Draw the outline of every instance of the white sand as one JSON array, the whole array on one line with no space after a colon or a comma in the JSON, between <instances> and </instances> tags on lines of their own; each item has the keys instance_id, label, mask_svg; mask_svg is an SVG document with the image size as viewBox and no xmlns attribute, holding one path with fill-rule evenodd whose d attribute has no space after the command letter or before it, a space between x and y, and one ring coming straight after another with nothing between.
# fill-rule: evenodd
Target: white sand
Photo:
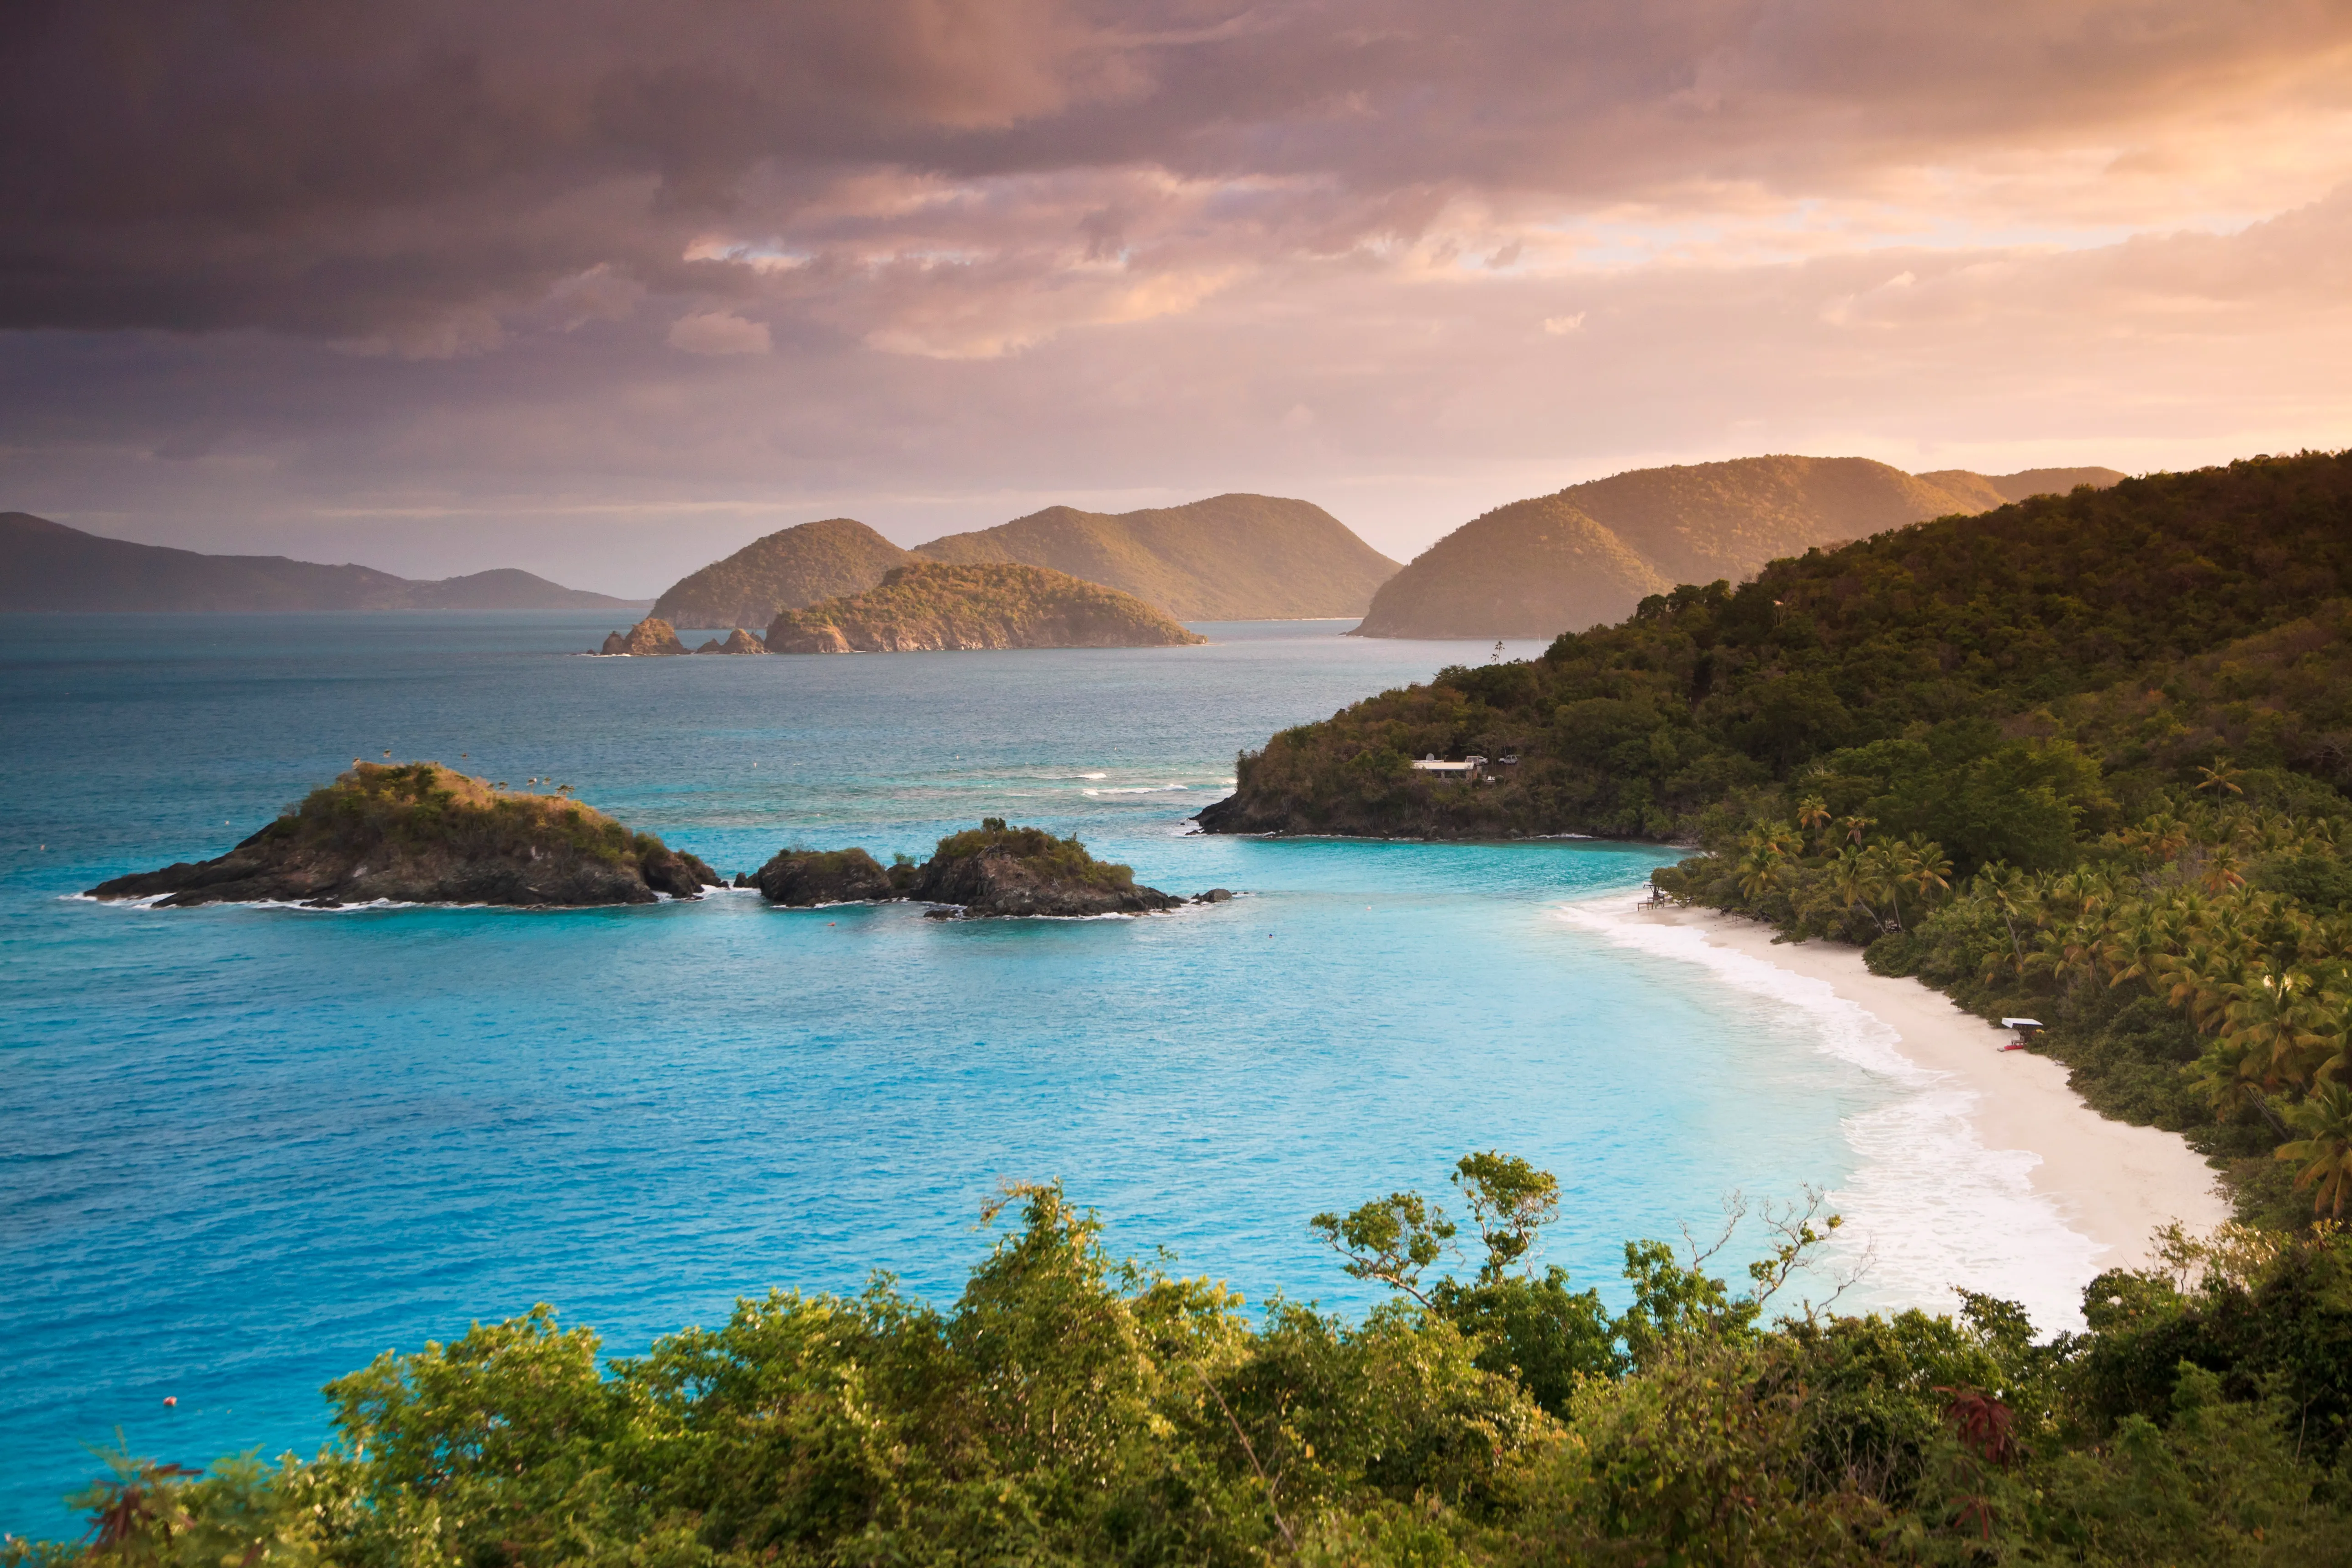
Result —
<instances>
[{"instance_id":1,"label":"white sand","mask_svg":"<svg viewBox=\"0 0 2352 1568\"><path fill-rule=\"evenodd\" d=\"M1901 1056L1970 1094L1966 1118L1985 1149L2027 1154L2025 1181L2067 1226L2096 1245L2098 1268L2139 1267L2153 1261L2152 1233L2174 1220L2199 1233L2230 1217L2212 1168L2177 1134L2106 1120L2068 1088L2065 1067L2046 1057L1999 1048L2014 1035L1975 1017L1915 979L1881 977L1867 971L1858 949L1827 942L1775 943L1769 927L1707 910L1644 907L1633 920L1693 930L1703 941L1827 984L1837 996L1866 1011L1895 1034Z\"/></svg>"}]
</instances>

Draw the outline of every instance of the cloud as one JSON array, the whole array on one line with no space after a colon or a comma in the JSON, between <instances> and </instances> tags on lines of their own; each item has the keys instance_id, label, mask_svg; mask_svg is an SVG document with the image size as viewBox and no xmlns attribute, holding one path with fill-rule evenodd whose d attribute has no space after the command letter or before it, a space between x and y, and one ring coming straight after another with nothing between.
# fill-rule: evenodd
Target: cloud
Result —
<instances>
[{"instance_id":1,"label":"cloud","mask_svg":"<svg viewBox=\"0 0 2352 1568\"><path fill-rule=\"evenodd\" d=\"M770 326L722 311L705 311L681 317L671 325L665 341L671 346L691 353L709 355L768 353L772 347Z\"/></svg>"},{"instance_id":2,"label":"cloud","mask_svg":"<svg viewBox=\"0 0 2352 1568\"><path fill-rule=\"evenodd\" d=\"M1663 6L1497 0L1467 14L1403 0L1276 0L1232 10L1187 0L808 0L792 6L513 0L467 7L392 0L322 22L291 0L212 12L162 0L21 5L0 17L0 327L268 329L341 341L483 343L475 318L523 329L566 280L591 277L716 308L754 295L880 348L933 340L926 320L956 312L963 282L947 274L875 291L865 276L889 259L957 253L1000 264L996 275L1070 287L1073 323L1098 319L1084 270L1108 262L1197 278L1337 255L1400 268L1444 261L1511 274L1696 247L1836 248L1937 236L1962 243L2042 230L2099 241L2196 218L2244 222L2310 199L2352 171L2352 10L2296 0L1686 0ZM971 338L1033 344L1054 321Z\"/></svg>"},{"instance_id":3,"label":"cloud","mask_svg":"<svg viewBox=\"0 0 2352 1568\"><path fill-rule=\"evenodd\" d=\"M2352 429L2339 364L2352 342L2352 8L2302 0L1683 0L1433 7L1415 0L814 0L763 8L725 0L389 0L366 7L37 0L0 10L0 475L5 504L102 510L275 549L265 521L371 510L385 528L642 506L611 559L652 562L667 516L682 540L754 518L851 512L906 531L988 523L1071 493L1160 500L1240 487L1311 494L1405 554L1476 508L1637 462L1761 450L1860 451L1917 466L2177 460ZM449 549L491 549L508 525L450 522Z\"/></svg>"}]
</instances>

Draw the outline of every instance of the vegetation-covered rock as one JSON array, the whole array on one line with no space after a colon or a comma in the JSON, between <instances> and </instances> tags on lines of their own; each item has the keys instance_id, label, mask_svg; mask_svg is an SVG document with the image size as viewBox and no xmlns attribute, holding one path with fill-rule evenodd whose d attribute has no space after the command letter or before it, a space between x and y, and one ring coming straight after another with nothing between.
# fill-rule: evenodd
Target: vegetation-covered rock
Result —
<instances>
[{"instance_id":1,"label":"vegetation-covered rock","mask_svg":"<svg viewBox=\"0 0 2352 1568\"><path fill-rule=\"evenodd\" d=\"M961 906L967 914L1006 916L1080 916L1142 913L1175 908L1184 900L1135 882L1130 867L1097 861L1076 837L1061 838L1036 827L1008 827L1003 819L990 818L979 828L943 837L913 882L912 896L939 904Z\"/></svg>"},{"instance_id":2,"label":"vegetation-covered rock","mask_svg":"<svg viewBox=\"0 0 2352 1568\"><path fill-rule=\"evenodd\" d=\"M691 900L721 879L708 866L564 795L517 794L427 761L394 766L361 763L218 858L113 879L89 891L99 899L155 899L160 907L257 901L299 902L322 907L373 901L545 906L653 903L659 893Z\"/></svg>"},{"instance_id":3,"label":"vegetation-covered rock","mask_svg":"<svg viewBox=\"0 0 2352 1568\"><path fill-rule=\"evenodd\" d=\"M893 569L871 592L779 614L768 628L766 645L775 653L892 652L1055 647L1156 647L1197 644L1205 640L1146 603L1122 592L1046 569L1015 564L952 565L919 563Z\"/></svg>"},{"instance_id":4,"label":"vegetation-covered rock","mask_svg":"<svg viewBox=\"0 0 2352 1568\"><path fill-rule=\"evenodd\" d=\"M2085 1293L2088 1332L2040 1342L2017 1307L1970 1295L1959 1314L1841 1317L1801 1298L1833 1292L1819 1247L1833 1223L1811 1205L1762 1211L1761 1258L1737 1284L1660 1242L1628 1243L1619 1310L1533 1258L1559 1188L1528 1163L1491 1152L1463 1159L1454 1174L1477 1266L1467 1279L1439 1271L1458 1233L1440 1205L1403 1192L1313 1221L1350 1274L1388 1286L1393 1299L1352 1321L1285 1293L1255 1311L1223 1287L1107 1254L1099 1224L1052 1185L1013 1188L1021 1219L944 1307L907 1297L887 1275L856 1299L776 1291L621 1360L545 1309L376 1362L328 1385L334 1440L315 1460L226 1459L202 1476L121 1456L114 1478L79 1499L94 1519L88 1548L0 1544L0 1563L704 1564L913 1563L1534 1568L1559 1564L2281 1564L2352 1561L2352 1494L2345 1461L2352 1392L2352 1236L2173 1237L2161 1269L2102 1275Z\"/></svg>"},{"instance_id":5,"label":"vegetation-covered rock","mask_svg":"<svg viewBox=\"0 0 2352 1568\"><path fill-rule=\"evenodd\" d=\"M1142 913L1175 908L1185 900L1135 883L1130 867L1096 860L1076 837L1062 838L1037 827L1009 826L1003 818L987 818L980 827L940 838L931 859L919 865L902 855L887 869L862 847L824 852L794 847L777 853L755 877L738 880L757 887L770 902L793 906L911 899L940 906L933 912L1001 916L1083 916ZM1221 888L1201 897L1203 902L1224 902L1233 895Z\"/></svg>"},{"instance_id":6,"label":"vegetation-covered rock","mask_svg":"<svg viewBox=\"0 0 2352 1568\"><path fill-rule=\"evenodd\" d=\"M739 885L755 886L768 902L793 907L810 907L835 903L885 900L906 896L906 889L864 848L822 851L794 847L777 852L751 878L739 879Z\"/></svg>"}]
</instances>

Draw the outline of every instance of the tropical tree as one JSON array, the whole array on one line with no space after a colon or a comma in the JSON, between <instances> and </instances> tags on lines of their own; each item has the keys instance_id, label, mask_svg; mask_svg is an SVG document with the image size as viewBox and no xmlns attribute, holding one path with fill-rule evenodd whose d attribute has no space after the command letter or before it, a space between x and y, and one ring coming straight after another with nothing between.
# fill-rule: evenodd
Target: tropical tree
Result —
<instances>
[{"instance_id":1,"label":"tropical tree","mask_svg":"<svg viewBox=\"0 0 2352 1568\"><path fill-rule=\"evenodd\" d=\"M2200 766L2197 770L2201 778L2195 787L2200 791L2214 791L2217 797L2223 792L2232 795L2242 795L2242 789L2236 780L2242 776L2242 771L2235 767L2227 754L2217 757L2212 766Z\"/></svg>"},{"instance_id":2,"label":"tropical tree","mask_svg":"<svg viewBox=\"0 0 2352 1568\"><path fill-rule=\"evenodd\" d=\"M1848 911L1860 906L1875 928L1884 923L1867 900L1877 891L1876 872L1869 856L1864 851L1849 844L1825 868L1827 883L1832 894L1840 900L1842 910Z\"/></svg>"},{"instance_id":3,"label":"tropical tree","mask_svg":"<svg viewBox=\"0 0 2352 1568\"><path fill-rule=\"evenodd\" d=\"M2305 1137L2278 1146L2273 1156L2280 1161L2303 1163L2293 1185L2313 1188L2314 1212L2340 1220L2352 1198L2352 1087L2337 1081L2320 1085L2306 1100L2285 1110L2286 1121Z\"/></svg>"}]
</instances>

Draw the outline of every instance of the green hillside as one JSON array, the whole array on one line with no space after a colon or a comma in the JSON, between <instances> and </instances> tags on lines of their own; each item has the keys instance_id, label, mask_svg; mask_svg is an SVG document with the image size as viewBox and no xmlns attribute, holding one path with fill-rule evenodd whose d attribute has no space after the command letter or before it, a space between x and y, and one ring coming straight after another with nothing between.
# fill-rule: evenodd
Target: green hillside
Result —
<instances>
[{"instance_id":1,"label":"green hillside","mask_svg":"<svg viewBox=\"0 0 2352 1568\"><path fill-rule=\"evenodd\" d=\"M1193 645L1204 640L1144 601L1110 588L1045 569L1016 564L949 564L920 561L894 568L871 591L780 613L769 626L766 641L771 653L950 651L1042 647L1111 647Z\"/></svg>"},{"instance_id":2,"label":"green hillside","mask_svg":"<svg viewBox=\"0 0 2352 1568\"><path fill-rule=\"evenodd\" d=\"M1181 506L1109 515L1057 506L989 530L948 536L918 547L916 554L951 563L1010 562L1044 567L1120 589L1188 621L1333 617L1362 615L1378 587L1399 569L1320 508L1301 500L1230 493Z\"/></svg>"},{"instance_id":3,"label":"green hillside","mask_svg":"<svg viewBox=\"0 0 2352 1568\"><path fill-rule=\"evenodd\" d=\"M1675 583L1742 582L1772 560L1937 516L1984 511L2018 499L2019 485L2081 475L2120 477L2112 470L2043 470L1993 479L1958 469L1918 477L1868 459L1777 456L1632 471L1496 510L1454 531L1383 586L1359 632L1364 636L1443 637L1548 637L1622 618L1643 595ZM1572 515L1580 521L1547 529L1538 521Z\"/></svg>"},{"instance_id":4,"label":"green hillside","mask_svg":"<svg viewBox=\"0 0 2352 1568\"><path fill-rule=\"evenodd\" d=\"M1274 737L1239 761L1237 794L1202 814L1209 829L1462 837L1580 833L1691 841L1709 852L1655 878L1666 894L1771 920L1793 934L1867 943L1874 967L1919 974L1989 1016L2031 1016L2053 1024L2041 1046L2071 1064L2084 1095L2109 1113L2189 1131L2229 1170L2243 1212L2273 1221L2352 1209L2352 455L2313 454L2136 479L1893 531L1852 546L1772 563L1748 586L1684 586L1647 599L1622 625L1559 637L1540 659L1454 669ZM1434 784L1407 765L1426 753L1496 759L1487 781ZM2340 1152L2345 1181L2322 1178Z\"/></svg>"},{"instance_id":5,"label":"green hillside","mask_svg":"<svg viewBox=\"0 0 2352 1568\"><path fill-rule=\"evenodd\" d=\"M823 600L861 593L878 584L887 572L910 560L908 553L863 523L845 517L797 525L770 534L676 583L656 600L653 615L677 626L755 628L766 626L781 610L796 609Z\"/></svg>"}]
</instances>

